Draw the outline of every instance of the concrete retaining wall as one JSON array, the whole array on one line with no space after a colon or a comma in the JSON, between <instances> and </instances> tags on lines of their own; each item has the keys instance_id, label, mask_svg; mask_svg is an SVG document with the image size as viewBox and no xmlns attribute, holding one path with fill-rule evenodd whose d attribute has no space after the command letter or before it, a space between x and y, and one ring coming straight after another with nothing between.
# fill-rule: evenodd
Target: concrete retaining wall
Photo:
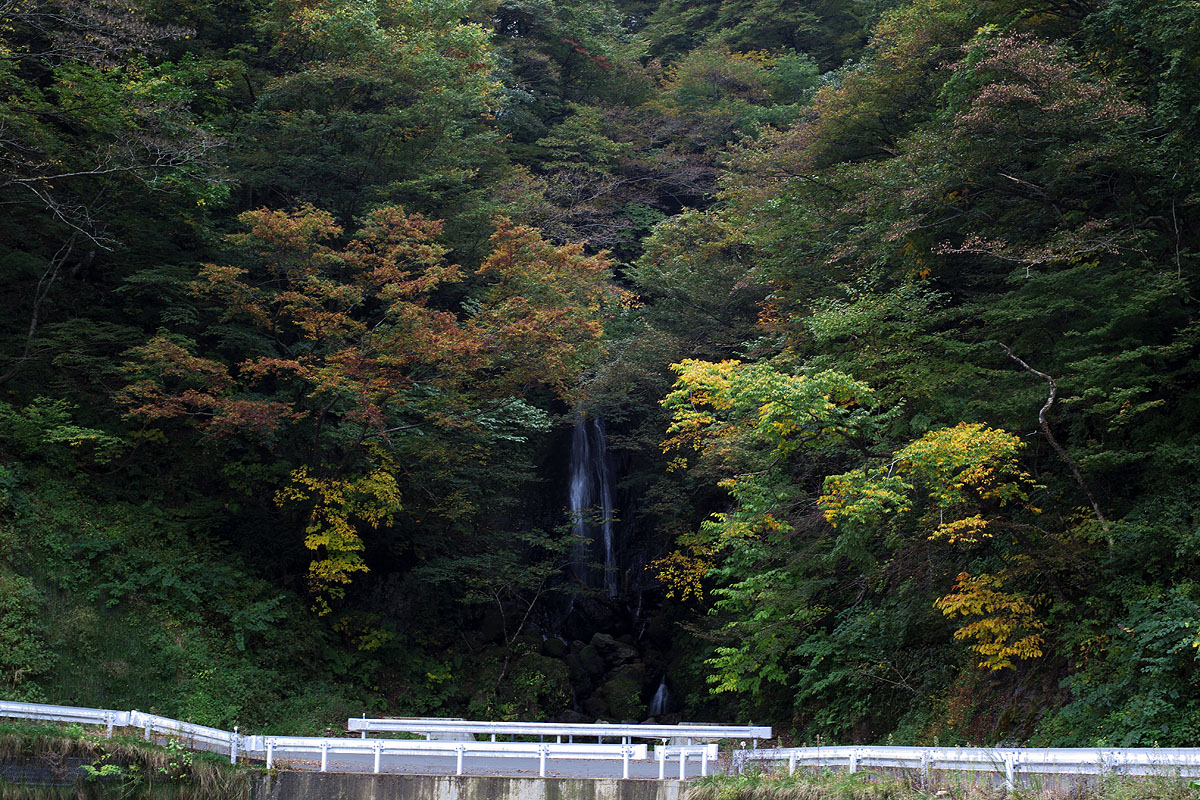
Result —
<instances>
[{"instance_id":1,"label":"concrete retaining wall","mask_svg":"<svg viewBox=\"0 0 1200 800\"><path fill-rule=\"evenodd\" d=\"M286 771L262 778L255 791L255 800L681 800L686 785L679 781L595 779L531 778L461 776L416 776L410 775L325 773L298 771Z\"/></svg>"}]
</instances>

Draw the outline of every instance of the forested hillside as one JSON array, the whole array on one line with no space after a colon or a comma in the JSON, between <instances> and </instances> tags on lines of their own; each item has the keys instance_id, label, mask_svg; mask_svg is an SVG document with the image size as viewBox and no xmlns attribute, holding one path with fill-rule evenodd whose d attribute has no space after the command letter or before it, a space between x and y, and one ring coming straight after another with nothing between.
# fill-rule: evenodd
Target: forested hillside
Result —
<instances>
[{"instance_id":1,"label":"forested hillside","mask_svg":"<svg viewBox=\"0 0 1200 800\"><path fill-rule=\"evenodd\" d=\"M522 719L752 719L798 741L1190 745L1200 738L1200 260L1200 11L1192 0L196 0L0 0L0 684L0 697L145 710L262 732L317 731L363 713Z\"/></svg>"}]
</instances>

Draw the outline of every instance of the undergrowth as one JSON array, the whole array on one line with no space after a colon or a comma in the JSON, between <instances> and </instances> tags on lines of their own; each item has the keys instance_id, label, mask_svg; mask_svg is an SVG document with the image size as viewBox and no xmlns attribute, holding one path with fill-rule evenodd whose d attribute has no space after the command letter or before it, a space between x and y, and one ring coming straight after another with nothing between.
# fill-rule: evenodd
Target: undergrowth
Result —
<instances>
[{"instance_id":1,"label":"undergrowth","mask_svg":"<svg viewBox=\"0 0 1200 800\"><path fill-rule=\"evenodd\" d=\"M715 775L700 779L688 788L683 800L1200 800L1200 782L1170 774L1136 777L1119 776L1077 781L1069 785L1056 781L1034 779L1007 793L1002 787L987 784L980 776L941 776L928 787L920 787L915 776L866 771L850 774L832 771L815 772L803 770L791 774L750 770L740 775Z\"/></svg>"},{"instance_id":2,"label":"undergrowth","mask_svg":"<svg viewBox=\"0 0 1200 800\"><path fill-rule=\"evenodd\" d=\"M8 782L0 778L0 800L70 800L164 798L176 800L249 800L253 783L251 770L230 765L227 757L217 753L193 752L173 740L162 746L123 736L105 737L100 733L86 731L80 726L29 725L18 723L0 723L0 765L36 771L36 784Z\"/></svg>"}]
</instances>

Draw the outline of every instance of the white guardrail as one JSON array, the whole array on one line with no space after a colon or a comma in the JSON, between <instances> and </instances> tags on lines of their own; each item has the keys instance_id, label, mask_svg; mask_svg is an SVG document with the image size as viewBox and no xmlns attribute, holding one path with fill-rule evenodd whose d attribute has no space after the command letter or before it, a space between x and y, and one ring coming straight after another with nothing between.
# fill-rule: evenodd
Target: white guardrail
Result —
<instances>
[{"instance_id":1,"label":"white guardrail","mask_svg":"<svg viewBox=\"0 0 1200 800\"><path fill-rule=\"evenodd\" d=\"M107 735L111 736L115 727L143 728L146 741L154 734L173 736L190 743L206 745L206 749L219 748L223 751L228 750L232 764L236 760L239 750L249 750L247 743L252 737L243 736L235 731L231 732L136 711L117 711L113 710L0 701L0 716L40 721L50 721L106 726Z\"/></svg>"},{"instance_id":2,"label":"white guardrail","mask_svg":"<svg viewBox=\"0 0 1200 800\"><path fill-rule=\"evenodd\" d=\"M349 720L349 730L424 733L431 740L250 736L140 712L0 701L0 716L102 726L111 737L114 728L141 728L147 741L156 734L175 737L194 747L228 752L233 763L240 753L262 755L271 768L280 753L320 753L320 770L327 771L329 753L349 753L373 756L374 772L380 772L382 758L389 755L418 755L455 757L457 774L462 774L464 756L539 758L539 774L545 776L546 762L552 758L621 760L623 777L629 777L629 762L647 760L648 746L630 744L632 738L671 740L770 737L770 728L689 724L672 726L494 723L453 720ZM787 763L790 773L798 767L837 768L853 772L874 768L917 770L927 782L932 772L982 772L1003 775L1005 785L1011 792L1020 775L1172 775L1191 778L1200 777L1200 748L961 748L870 746L735 749L732 759L733 771L741 772L751 762ZM701 774L708 774L708 762L716 758L716 745L671 744L654 747L660 779L665 779L667 762L678 759L681 780L688 760L700 761ZM434 736L500 735L556 736L555 743L433 740ZM576 736L622 738L622 744L563 742Z\"/></svg>"},{"instance_id":3,"label":"white guardrail","mask_svg":"<svg viewBox=\"0 0 1200 800\"><path fill-rule=\"evenodd\" d=\"M622 760L622 778L628 778L630 761L647 759L647 745L558 744L507 742L462 742L344 739L317 739L306 737L264 737L267 769L273 767L275 750L321 753L321 772L327 771L328 753L351 753L374 754L374 772L379 773L382 756L389 754L446 756L456 758L455 774L462 775L464 756L512 757L539 758L539 776L545 777L546 763L550 758Z\"/></svg>"},{"instance_id":4,"label":"white guardrail","mask_svg":"<svg viewBox=\"0 0 1200 800\"><path fill-rule=\"evenodd\" d=\"M870 768L891 768L921 771L923 781L928 782L930 773L936 771L990 772L1004 775L1005 789L1013 791L1019 775L1041 774L1084 775L1176 775L1182 777L1200 777L1200 748L957 748L882 746L841 746L740 750L733 753L733 770L740 773L749 762L787 762L789 774L799 766L818 768L844 768L851 773Z\"/></svg>"},{"instance_id":5,"label":"white guardrail","mask_svg":"<svg viewBox=\"0 0 1200 800\"><path fill-rule=\"evenodd\" d=\"M463 758L469 756L538 758L540 776L545 777L547 761L554 758L577 760L621 760L623 778L628 778L630 762L648 760L648 745L630 743L630 738L725 738L727 729L769 737L771 729L705 725L683 726L559 725L528 723L489 723L446 720L419 720L421 731L433 735L446 726L453 735L466 735L461 726L486 727L478 732L492 735L493 741L358 739L308 737L250 736L136 711L123 711L0 701L0 717L104 726L111 737L114 728L141 728L147 741L155 734L176 737L193 748L227 751L233 764L240 753L264 756L267 768L274 767L279 753L320 753L320 771L327 772L329 753L372 755L374 772L380 772L382 758L388 755L417 755L455 757L457 774L463 774ZM681 780L688 760L699 760L703 776L708 774L708 762L716 757L716 744L697 746L664 745L654 748L660 779L664 778L667 761L678 759ZM556 742L495 742L494 734L553 735L560 739ZM561 736L622 737L622 744L561 742ZM406 727L385 729L410 733ZM374 723L387 723L391 720L369 720Z\"/></svg>"},{"instance_id":6,"label":"white guardrail","mask_svg":"<svg viewBox=\"0 0 1200 800\"><path fill-rule=\"evenodd\" d=\"M632 739L655 739L689 745L697 741L710 741L729 739L768 739L772 737L772 728L765 726L742 726L700 723L681 723L674 725L612 724L604 723L553 723L499 722L428 718L364 718L349 718L346 728L351 731L360 731L365 739L367 733L399 732L425 735L428 739L457 737L461 740L468 740L477 734L489 736L493 742L497 735L552 736L560 743L565 736L571 744L575 737L620 739L622 744L630 744Z\"/></svg>"}]
</instances>

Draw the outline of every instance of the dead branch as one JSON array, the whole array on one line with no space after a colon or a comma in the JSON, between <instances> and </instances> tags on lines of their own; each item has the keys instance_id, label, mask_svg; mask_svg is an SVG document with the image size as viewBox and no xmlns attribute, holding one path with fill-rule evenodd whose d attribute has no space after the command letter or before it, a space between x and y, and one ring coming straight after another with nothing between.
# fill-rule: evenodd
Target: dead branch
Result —
<instances>
[{"instance_id":1,"label":"dead branch","mask_svg":"<svg viewBox=\"0 0 1200 800\"><path fill-rule=\"evenodd\" d=\"M1083 477L1077 465L1054 436L1048 422L1048 415L1056 399L1057 385L1053 377L1032 367L1018 356L1006 345L1001 342L1000 346L1007 355L1027 371L1047 381L1050 387L1047 400L1039 411L1038 417L1040 428L1055 451L1068 466L1077 483L1087 497L1097 519L1106 533L1110 530L1110 525L1104 516L1096 499Z\"/></svg>"}]
</instances>

